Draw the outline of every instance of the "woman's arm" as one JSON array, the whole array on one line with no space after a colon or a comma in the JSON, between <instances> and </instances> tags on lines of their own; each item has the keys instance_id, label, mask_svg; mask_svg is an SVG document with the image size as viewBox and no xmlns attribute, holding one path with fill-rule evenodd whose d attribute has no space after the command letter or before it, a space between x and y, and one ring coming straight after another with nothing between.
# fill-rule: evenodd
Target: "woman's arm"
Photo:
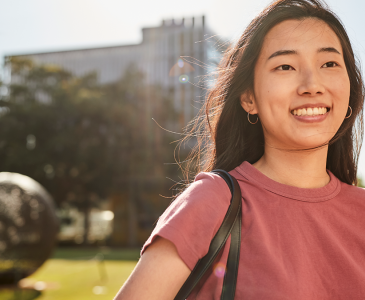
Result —
<instances>
[{"instance_id":1,"label":"woman's arm","mask_svg":"<svg viewBox=\"0 0 365 300\"><path fill-rule=\"evenodd\" d=\"M153 243L148 247L140 259L136 267L117 295L113 300L139 300L144 299L155 300L173 300L179 290L191 272L179 256L174 244L163 238L157 237Z\"/></svg>"}]
</instances>

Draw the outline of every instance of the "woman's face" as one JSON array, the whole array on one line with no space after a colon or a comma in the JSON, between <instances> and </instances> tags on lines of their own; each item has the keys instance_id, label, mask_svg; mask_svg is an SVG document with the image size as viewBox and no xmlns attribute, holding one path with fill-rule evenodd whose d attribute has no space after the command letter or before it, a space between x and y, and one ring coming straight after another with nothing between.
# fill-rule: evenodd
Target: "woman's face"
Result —
<instances>
[{"instance_id":1,"label":"woman's face","mask_svg":"<svg viewBox=\"0 0 365 300\"><path fill-rule=\"evenodd\" d=\"M350 83L345 64L341 44L336 34L325 22L315 19L307 19L301 20L287 20L273 27L266 36L255 68L254 79L254 95L243 94L241 98L241 103L244 109L252 114L257 113L263 126L266 145L287 149L302 149L315 147L327 143L335 134L344 120L348 110L350 90ZM252 123L256 120L256 116L251 116Z\"/></svg>"}]
</instances>

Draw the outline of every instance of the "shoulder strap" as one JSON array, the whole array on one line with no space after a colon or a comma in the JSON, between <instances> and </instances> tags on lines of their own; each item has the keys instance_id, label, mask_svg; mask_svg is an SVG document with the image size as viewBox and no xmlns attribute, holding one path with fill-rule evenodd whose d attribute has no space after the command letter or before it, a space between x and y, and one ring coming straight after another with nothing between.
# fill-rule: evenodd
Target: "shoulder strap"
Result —
<instances>
[{"instance_id":1,"label":"shoulder strap","mask_svg":"<svg viewBox=\"0 0 365 300\"><path fill-rule=\"evenodd\" d=\"M236 236L231 238L231 245L227 265L227 271L224 280L224 288L222 294L221 299L233 299L236 285L239 257L240 236L241 226L240 218L241 214L241 191L236 179L227 172L223 170L214 170L213 172L222 177L226 182L231 190L232 196L231 202L224 219L219 229L211 242L208 253L201 259L200 259L191 273L173 300L185 300L202 277L209 268L218 254L226 242L228 237L232 230L234 224L237 224L234 230ZM231 254L232 245L234 249ZM233 298L228 298L233 295ZM237 242L238 244L238 251L237 248Z\"/></svg>"},{"instance_id":2,"label":"shoulder strap","mask_svg":"<svg viewBox=\"0 0 365 300\"><path fill-rule=\"evenodd\" d=\"M234 224L233 228L231 232L231 240L229 252L226 267L226 271L223 284L223 288L221 296L221 300L233 300L235 295L239 264L240 256L241 235L242 219L242 210L240 206L237 219ZM234 179L235 183L237 184L237 188L240 189L236 180Z\"/></svg>"}]
</instances>

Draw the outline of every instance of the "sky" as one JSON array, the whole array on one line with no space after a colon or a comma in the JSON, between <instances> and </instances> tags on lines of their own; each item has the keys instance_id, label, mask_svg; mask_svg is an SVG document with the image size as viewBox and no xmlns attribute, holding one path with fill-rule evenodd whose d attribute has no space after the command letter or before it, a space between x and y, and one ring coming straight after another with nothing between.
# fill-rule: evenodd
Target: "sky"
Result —
<instances>
[{"instance_id":1,"label":"sky","mask_svg":"<svg viewBox=\"0 0 365 300\"><path fill-rule=\"evenodd\" d=\"M252 18L266 6L271 1L265 0L188 0L181 1L171 0L134 0L130 1L122 0L0 0L0 55L1 61L4 55L19 54L118 45L140 43L142 38L141 27L160 26L162 19L179 19L205 15L208 27L219 36L226 39L233 40L239 36ZM365 0L327 0L328 4L343 22L352 42L356 54L362 63L365 64L365 20L364 16L365 6ZM360 156L359 175L365 179L365 146Z\"/></svg>"}]
</instances>

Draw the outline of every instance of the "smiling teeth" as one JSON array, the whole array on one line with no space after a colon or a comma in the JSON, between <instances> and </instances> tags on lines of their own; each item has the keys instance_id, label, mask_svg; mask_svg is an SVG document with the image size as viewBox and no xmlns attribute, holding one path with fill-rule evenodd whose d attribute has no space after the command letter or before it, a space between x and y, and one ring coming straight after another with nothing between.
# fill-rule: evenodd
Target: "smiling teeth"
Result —
<instances>
[{"instance_id":1,"label":"smiling teeth","mask_svg":"<svg viewBox=\"0 0 365 300\"><path fill-rule=\"evenodd\" d=\"M322 115L326 113L328 111L326 107L316 107L314 108L305 108L294 110L292 112L293 115L302 116L313 116Z\"/></svg>"}]
</instances>

